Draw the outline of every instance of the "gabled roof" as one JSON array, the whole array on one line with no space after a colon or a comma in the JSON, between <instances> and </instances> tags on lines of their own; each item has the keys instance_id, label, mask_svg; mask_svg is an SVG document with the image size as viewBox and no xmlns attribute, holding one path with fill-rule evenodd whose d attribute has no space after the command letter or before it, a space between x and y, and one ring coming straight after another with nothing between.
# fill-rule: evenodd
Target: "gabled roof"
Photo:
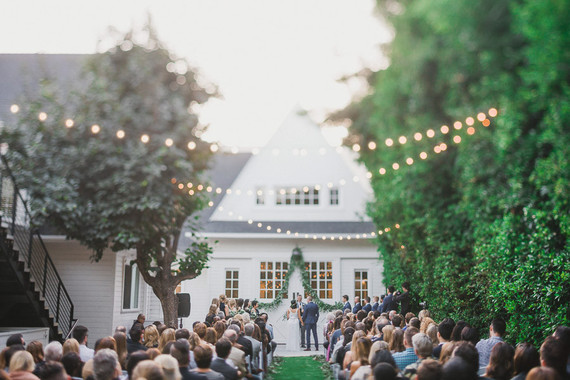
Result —
<instances>
[{"instance_id":1,"label":"gabled roof","mask_svg":"<svg viewBox=\"0 0 570 380\"><path fill-rule=\"evenodd\" d=\"M0 120L10 120L11 115L9 107L13 104L18 104L24 94L33 94L38 91L40 82L45 79L49 79L57 82L59 86L68 87L79 78L82 63L88 55L76 54L0 54Z\"/></svg>"}]
</instances>

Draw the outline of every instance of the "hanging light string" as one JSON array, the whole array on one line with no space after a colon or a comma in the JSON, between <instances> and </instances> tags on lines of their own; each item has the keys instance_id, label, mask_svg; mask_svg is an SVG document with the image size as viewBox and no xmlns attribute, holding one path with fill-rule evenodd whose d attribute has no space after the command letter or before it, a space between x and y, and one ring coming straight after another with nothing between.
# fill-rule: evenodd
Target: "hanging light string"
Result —
<instances>
[{"instance_id":1,"label":"hanging light string","mask_svg":"<svg viewBox=\"0 0 570 380\"><path fill-rule=\"evenodd\" d=\"M386 226L377 230L361 233L327 233L308 233L280 227L278 222L263 222L255 220L251 218L246 219L241 215L237 214L232 211L225 211L228 216L236 218L233 221L246 222L255 229L259 230L263 230L277 234L280 234L307 239L320 240L340 240L338 241L357 239L373 239L379 236L389 233L394 229L400 229L400 224L397 223L392 226ZM222 206L218 206L218 211L224 213L224 209Z\"/></svg>"},{"instance_id":2,"label":"hanging light string","mask_svg":"<svg viewBox=\"0 0 570 380\"><path fill-rule=\"evenodd\" d=\"M455 121L451 127L444 125L435 129L430 128L424 131L418 131L408 136L404 135L397 137L386 138L383 143L388 148L413 142L420 142L425 138L430 139L435 138L436 134L446 135L454 130L460 130L463 126L463 122L459 121ZM488 116L492 118L496 117L498 113L497 109L493 107L488 110L488 114L481 112L474 117L468 116L464 122L467 127L467 134L473 134L474 130L473 126L477 119L483 126L488 127L490 123ZM376 141L372 140L362 144L354 143L351 148L355 152L360 152L364 150L375 151L380 143ZM294 156L305 156L313 152L304 147L290 149L290 153ZM329 146L315 149L315 152L320 155L326 155L332 148L341 153L343 148L339 147L333 148ZM90 129L93 135L97 135L102 131L102 127L98 124L93 124ZM151 141L151 136L147 134L142 134L138 137L142 143L146 144ZM115 132L116 139L123 139L128 136L124 130L120 129ZM75 125L74 119L68 118L63 123L66 128L73 128ZM42 111L38 113L38 121L45 122L48 118L47 113ZM174 139L170 137L164 138L164 144L168 147L174 146ZM10 106L10 112L14 114L18 113L21 109L17 103ZM210 150L215 153L219 151L222 147L217 143L211 143ZM271 153L276 156L289 151L278 148L273 148ZM234 146L229 148L225 147L224 150L235 154L240 153L240 149ZM195 141L189 141L186 145L189 150L194 150L197 146ZM259 148L255 148L250 151L254 155L260 154Z\"/></svg>"}]
</instances>

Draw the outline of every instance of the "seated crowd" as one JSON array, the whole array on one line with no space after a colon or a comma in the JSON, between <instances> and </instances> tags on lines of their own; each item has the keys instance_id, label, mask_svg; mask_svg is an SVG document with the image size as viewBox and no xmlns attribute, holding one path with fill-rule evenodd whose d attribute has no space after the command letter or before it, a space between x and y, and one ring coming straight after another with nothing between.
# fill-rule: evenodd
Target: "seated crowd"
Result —
<instances>
[{"instance_id":1,"label":"seated crowd","mask_svg":"<svg viewBox=\"0 0 570 380\"><path fill-rule=\"evenodd\" d=\"M94 351L87 347L88 328L76 325L72 333L73 337L62 343L52 341L44 348L39 341L25 343L22 335L16 334L10 337L0 355L0 379L25 380L58 380L81 379L89 380L136 379L160 380L225 379L260 379L264 376L276 347L273 337L273 327L267 323L267 314L259 311L257 301L227 299L224 295L214 300L203 322L194 322L191 329L170 327L158 322L145 326L145 316L141 314L129 330L119 325L113 335L97 340ZM345 380L373 379L462 380L490 379L499 380L562 380L569 379L570 327L560 326L538 348L528 343L520 343L514 348L503 340L506 330L506 322L496 318L490 323L488 336L480 340L478 330L465 322L446 318L437 324L431 317L428 310L422 310L417 316L408 311L405 315L397 314L397 303L387 304L376 299L375 311L360 306L357 311L348 305L348 297L344 296L345 308L327 314L324 329L326 358L332 367L335 378ZM370 300L363 300L364 306L370 304ZM360 300L355 298L355 306L359 306Z\"/></svg>"},{"instance_id":2,"label":"seated crowd","mask_svg":"<svg viewBox=\"0 0 570 380\"><path fill-rule=\"evenodd\" d=\"M257 301L228 300L223 295L218 299L214 299L204 322L194 322L191 330L184 328L177 328L158 322L145 326L145 316L141 313L128 332L124 326L118 326L113 335L95 341L94 350L87 347L88 328L78 325L73 329L71 338L62 343L53 340L44 347L40 341L25 342L21 334L15 334L10 337L0 355L0 379L23 380L59 380L80 379L91 380L136 379L159 380L183 380L206 379L214 380L233 379L260 379L270 363L275 346L272 327L267 321L267 314L259 312Z\"/></svg>"},{"instance_id":3,"label":"seated crowd","mask_svg":"<svg viewBox=\"0 0 570 380\"><path fill-rule=\"evenodd\" d=\"M389 308L388 312L360 310L354 314L349 306L344 309L329 313L326 318L325 335L325 355L332 367L335 379L361 380L366 379L468 380L472 379L517 380L525 379L538 380L561 380L570 379L570 327L560 326L538 348L528 343L520 343L514 348L503 340L506 330L506 323L500 319L495 319L490 323L488 336L480 340L478 330L465 322L446 318L437 324L431 317L429 310L422 310L418 316L408 311L404 316ZM344 302L348 302L348 297L344 296Z\"/></svg>"}]
</instances>

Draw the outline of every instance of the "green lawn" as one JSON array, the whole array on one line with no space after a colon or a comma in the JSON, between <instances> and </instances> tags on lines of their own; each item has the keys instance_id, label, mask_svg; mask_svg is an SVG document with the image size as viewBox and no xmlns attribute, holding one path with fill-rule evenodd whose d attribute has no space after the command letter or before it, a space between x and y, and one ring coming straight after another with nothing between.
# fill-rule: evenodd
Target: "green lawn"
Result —
<instances>
[{"instance_id":1,"label":"green lawn","mask_svg":"<svg viewBox=\"0 0 570 380\"><path fill-rule=\"evenodd\" d=\"M332 379L331 373L329 369L329 365L324 361L324 357L320 356L311 356L307 357L276 357L269 369L267 379L270 380L285 380L296 379L325 380Z\"/></svg>"}]
</instances>

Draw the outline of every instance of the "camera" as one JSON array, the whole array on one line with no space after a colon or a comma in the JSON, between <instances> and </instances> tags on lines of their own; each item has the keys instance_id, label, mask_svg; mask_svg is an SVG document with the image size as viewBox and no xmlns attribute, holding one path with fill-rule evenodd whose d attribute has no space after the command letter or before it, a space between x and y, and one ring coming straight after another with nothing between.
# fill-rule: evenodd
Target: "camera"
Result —
<instances>
[{"instance_id":1,"label":"camera","mask_svg":"<svg viewBox=\"0 0 570 380\"><path fill-rule=\"evenodd\" d=\"M422 310L423 309L427 309L427 302L425 301L421 302L419 304Z\"/></svg>"}]
</instances>

